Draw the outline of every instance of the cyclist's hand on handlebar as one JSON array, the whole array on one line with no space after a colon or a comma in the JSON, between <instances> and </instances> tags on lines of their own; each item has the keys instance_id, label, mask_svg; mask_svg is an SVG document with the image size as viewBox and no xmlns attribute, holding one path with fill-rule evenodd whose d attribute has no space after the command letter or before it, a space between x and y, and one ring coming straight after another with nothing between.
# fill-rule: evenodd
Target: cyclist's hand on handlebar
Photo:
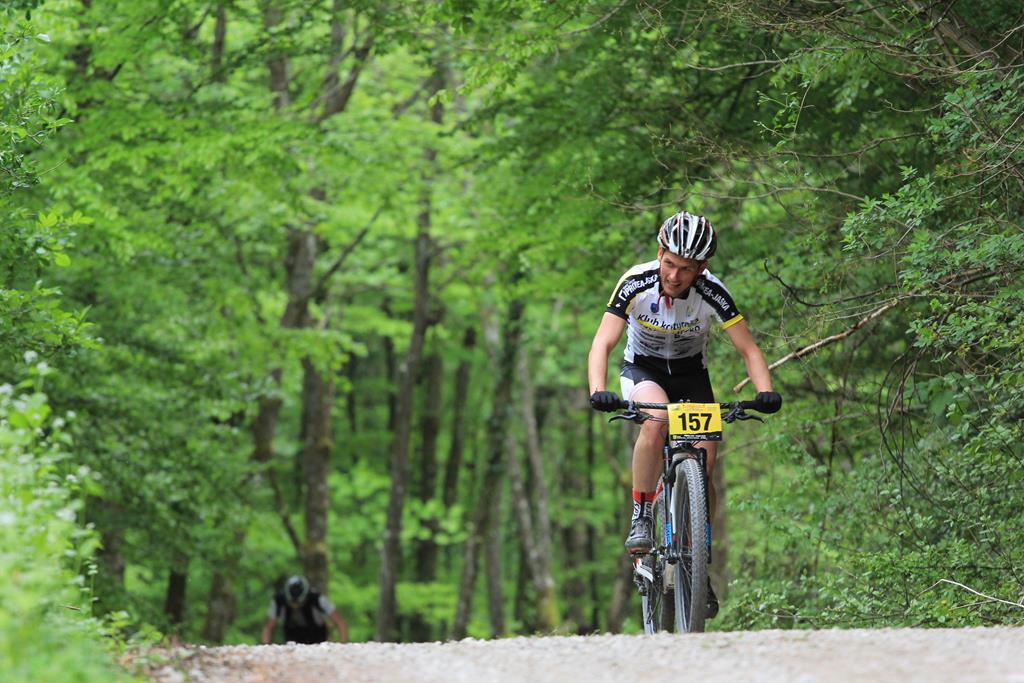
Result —
<instances>
[{"instance_id":1,"label":"cyclist's hand on handlebar","mask_svg":"<svg viewBox=\"0 0 1024 683\"><path fill-rule=\"evenodd\" d=\"M591 407L596 410L604 412L611 412L620 409L621 405L621 401L619 397L615 392L609 391L597 391L592 394L590 398Z\"/></svg>"},{"instance_id":2,"label":"cyclist's hand on handlebar","mask_svg":"<svg viewBox=\"0 0 1024 683\"><path fill-rule=\"evenodd\" d=\"M779 393L773 391L769 392L759 392L755 398L754 402L755 404L754 409L764 413L774 413L780 411L782 404L782 398Z\"/></svg>"}]
</instances>

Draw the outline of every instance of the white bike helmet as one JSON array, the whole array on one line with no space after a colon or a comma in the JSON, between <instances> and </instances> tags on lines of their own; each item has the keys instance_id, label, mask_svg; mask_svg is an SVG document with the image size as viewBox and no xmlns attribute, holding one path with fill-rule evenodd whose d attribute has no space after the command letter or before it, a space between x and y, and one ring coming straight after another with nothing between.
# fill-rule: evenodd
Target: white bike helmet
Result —
<instances>
[{"instance_id":1,"label":"white bike helmet","mask_svg":"<svg viewBox=\"0 0 1024 683\"><path fill-rule=\"evenodd\" d=\"M296 575L289 578L286 583L285 592L286 599L290 604L295 605L301 604L309 593L310 587L308 580L303 576Z\"/></svg>"},{"instance_id":2,"label":"white bike helmet","mask_svg":"<svg viewBox=\"0 0 1024 683\"><path fill-rule=\"evenodd\" d=\"M717 238L711 224L705 217L691 214L686 211L682 211L668 218L662 225L659 231L658 238L659 244L668 251L681 257L701 261L708 259L714 254L717 247Z\"/></svg>"}]
</instances>

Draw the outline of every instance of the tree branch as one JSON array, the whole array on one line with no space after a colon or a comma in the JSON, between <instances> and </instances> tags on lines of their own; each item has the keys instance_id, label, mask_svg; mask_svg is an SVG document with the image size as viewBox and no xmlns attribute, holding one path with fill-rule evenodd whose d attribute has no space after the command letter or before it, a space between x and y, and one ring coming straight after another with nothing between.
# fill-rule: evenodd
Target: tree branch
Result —
<instances>
[{"instance_id":1,"label":"tree branch","mask_svg":"<svg viewBox=\"0 0 1024 683\"><path fill-rule=\"evenodd\" d=\"M241 241L237 234L233 234L232 238L235 248L235 253L236 261L242 274L247 280L252 278L246 263ZM248 291L255 315L256 319L262 326L266 323L260 311L261 307L257 298L255 288L252 288Z\"/></svg>"},{"instance_id":2,"label":"tree branch","mask_svg":"<svg viewBox=\"0 0 1024 683\"><path fill-rule=\"evenodd\" d=\"M328 269L318 280L311 291L311 297L315 298L320 296L326 287L330 279L340 268L348 257L366 236L369 230L376 221L382 212L384 207L382 206L377 208L374 214L368 222L359 232L351 242L346 246Z\"/></svg>"},{"instance_id":3,"label":"tree branch","mask_svg":"<svg viewBox=\"0 0 1024 683\"><path fill-rule=\"evenodd\" d=\"M324 92L321 98L324 102L323 110L316 116L315 121L318 124L335 115L344 111L353 92L361 72L367 61L373 46L374 37L370 33L360 45L358 32L353 38L353 42L349 51L341 52L344 35L344 30L337 16L344 4L336 0L335 5L336 16L331 25L332 39L332 48L335 54L331 61L330 70L324 82ZM345 83L341 84L337 69L350 52L355 60L350 68Z\"/></svg>"},{"instance_id":4,"label":"tree branch","mask_svg":"<svg viewBox=\"0 0 1024 683\"><path fill-rule=\"evenodd\" d=\"M990 602L995 602L1018 608L1024 609L1024 597L1020 601L1016 603L1005 600L984 594L970 587L955 581L942 578L930 587L933 588L941 583L945 583L953 585L963 589L973 594L983 598Z\"/></svg>"},{"instance_id":5,"label":"tree branch","mask_svg":"<svg viewBox=\"0 0 1024 683\"><path fill-rule=\"evenodd\" d=\"M589 25L582 28L572 30L562 33L557 37L563 38L591 31L605 23L621 10L627 4L629 0L622 0L617 6L613 8L607 13Z\"/></svg>"},{"instance_id":6,"label":"tree branch","mask_svg":"<svg viewBox=\"0 0 1024 683\"><path fill-rule=\"evenodd\" d=\"M895 307L904 300L910 297L904 296L895 299L877 309L844 331L820 340L799 349L776 361L769 365L769 370L773 370L791 360L797 359L815 352L827 346L846 338L850 335ZM750 381L749 376L733 387L733 392L738 392Z\"/></svg>"},{"instance_id":7,"label":"tree branch","mask_svg":"<svg viewBox=\"0 0 1024 683\"><path fill-rule=\"evenodd\" d=\"M276 474L273 470L268 470L267 475L274 494L275 504L283 525L296 551L297 556L301 562L303 559L302 544L294 526L287 511L282 490L281 489Z\"/></svg>"},{"instance_id":8,"label":"tree branch","mask_svg":"<svg viewBox=\"0 0 1024 683\"><path fill-rule=\"evenodd\" d=\"M808 355L845 338L897 306L904 301L922 296L923 292L919 289L899 295L888 303L876 309L853 325L842 332L830 336L803 347L774 362L769 366L769 370L773 370L787 362ZM987 271L983 269L975 269L953 275L932 284L937 287L957 283L961 289L974 282L1008 272L1004 270ZM740 391L750 380L746 378L732 388L734 392ZM786 288L790 289L786 284L782 283ZM807 304L797 299L801 303Z\"/></svg>"}]
</instances>

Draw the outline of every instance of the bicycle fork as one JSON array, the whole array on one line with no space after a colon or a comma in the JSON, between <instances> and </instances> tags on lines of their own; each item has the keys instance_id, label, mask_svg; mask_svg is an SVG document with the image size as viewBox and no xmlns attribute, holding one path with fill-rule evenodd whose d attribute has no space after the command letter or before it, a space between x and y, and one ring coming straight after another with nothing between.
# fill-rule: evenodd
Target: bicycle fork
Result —
<instances>
[{"instance_id":1,"label":"bicycle fork","mask_svg":"<svg viewBox=\"0 0 1024 683\"><path fill-rule=\"evenodd\" d=\"M668 549L667 558L669 563L674 564L681 558L673 550L672 538L676 532L675 507L672 503L672 497L675 487L676 469L679 464L687 459L695 459L699 464L703 488L705 492L704 501L707 524L705 532L707 556L709 565L711 561L711 521L710 498L708 494L707 459L707 451L702 448L698 448L685 441L673 443L666 442L663 451L665 466L663 477L664 494L666 497L665 544Z\"/></svg>"}]
</instances>

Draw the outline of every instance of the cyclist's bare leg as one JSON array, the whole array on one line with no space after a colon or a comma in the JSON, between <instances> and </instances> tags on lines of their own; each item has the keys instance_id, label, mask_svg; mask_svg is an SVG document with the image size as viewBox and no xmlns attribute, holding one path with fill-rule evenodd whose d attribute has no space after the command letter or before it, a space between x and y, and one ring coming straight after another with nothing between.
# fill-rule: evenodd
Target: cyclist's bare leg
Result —
<instances>
[{"instance_id":1,"label":"cyclist's bare leg","mask_svg":"<svg viewBox=\"0 0 1024 683\"><path fill-rule=\"evenodd\" d=\"M648 420L642 424L635 444L632 464L633 484L633 512L629 534L625 543L626 548L630 553L641 554L649 552L653 546L653 501L661 470L661 454L667 429L665 423ZM625 385L623 392L629 399L642 402L663 403L668 401L663 389L654 382L642 381L628 389ZM665 415L665 411L648 411L653 415Z\"/></svg>"},{"instance_id":2,"label":"cyclist's bare leg","mask_svg":"<svg viewBox=\"0 0 1024 683\"><path fill-rule=\"evenodd\" d=\"M640 433L634 445L632 465L633 487L636 491L651 492L656 491L662 470L662 455L667 429L666 423L649 420L641 424ZM660 385L650 381L643 381L636 385L628 399L639 402L664 403L668 402L667 395ZM653 415L661 417L666 416L666 411L644 410Z\"/></svg>"}]
</instances>

